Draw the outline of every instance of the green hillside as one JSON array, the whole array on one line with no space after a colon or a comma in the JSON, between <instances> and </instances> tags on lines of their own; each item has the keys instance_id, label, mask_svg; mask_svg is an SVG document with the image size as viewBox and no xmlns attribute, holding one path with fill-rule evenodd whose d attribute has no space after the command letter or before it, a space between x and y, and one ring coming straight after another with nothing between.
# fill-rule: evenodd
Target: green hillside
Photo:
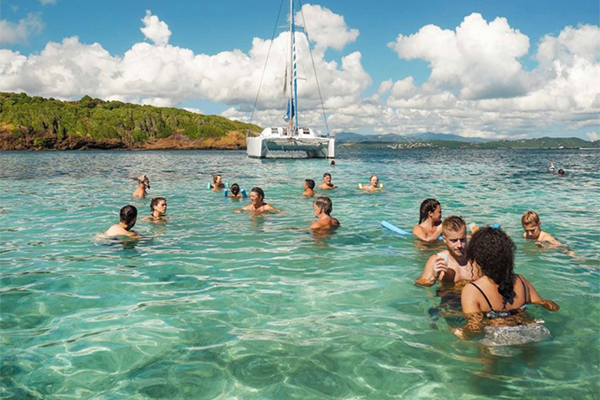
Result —
<instances>
[{"instance_id":1,"label":"green hillside","mask_svg":"<svg viewBox=\"0 0 600 400\"><path fill-rule=\"evenodd\" d=\"M78 101L67 102L39 97L30 97L23 93L0 93L0 144L2 149L45 149L100 148L238 148L245 147L245 133L247 129L253 132L260 132L260 127L230 120L217 116L198 114L179 109L137 105L115 101L105 101L85 96Z\"/></svg>"}]
</instances>

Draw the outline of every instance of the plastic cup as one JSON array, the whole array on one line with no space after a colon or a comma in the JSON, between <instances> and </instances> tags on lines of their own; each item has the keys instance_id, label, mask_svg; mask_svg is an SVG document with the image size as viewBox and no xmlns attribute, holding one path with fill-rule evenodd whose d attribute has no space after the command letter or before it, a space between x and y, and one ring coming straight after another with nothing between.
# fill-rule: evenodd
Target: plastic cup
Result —
<instances>
[{"instance_id":1,"label":"plastic cup","mask_svg":"<svg viewBox=\"0 0 600 400\"><path fill-rule=\"evenodd\" d=\"M442 258L444 259L446 264L448 264L449 260L449 253L443 252L441 252L436 255L440 258Z\"/></svg>"}]
</instances>

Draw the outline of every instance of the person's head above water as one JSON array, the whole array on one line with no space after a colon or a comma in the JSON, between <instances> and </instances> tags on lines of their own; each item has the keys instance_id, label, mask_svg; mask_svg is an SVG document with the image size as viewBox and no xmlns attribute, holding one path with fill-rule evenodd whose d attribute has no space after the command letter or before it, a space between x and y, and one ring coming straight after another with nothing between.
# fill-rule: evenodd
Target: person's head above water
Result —
<instances>
[{"instance_id":1,"label":"person's head above water","mask_svg":"<svg viewBox=\"0 0 600 400\"><path fill-rule=\"evenodd\" d=\"M217 174L213 175L213 183L217 184L221 183L222 179L222 176L220 174Z\"/></svg>"},{"instance_id":2,"label":"person's head above water","mask_svg":"<svg viewBox=\"0 0 600 400\"><path fill-rule=\"evenodd\" d=\"M132 228L135 224L137 216L137 209L135 206L131 205L127 205L127 206L122 207L120 211L120 222L126 224L128 229Z\"/></svg>"},{"instance_id":3,"label":"person's head above water","mask_svg":"<svg viewBox=\"0 0 600 400\"><path fill-rule=\"evenodd\" d=\"M464 220L458 216L450 216L443 221L442 226L442 236L447 247L452 256L458 259L464 255L465 247L467 243L466 224Z\"/></svg>"},{"instance_id":4,"label":"person's head above water","mask_svg":"<svg viewBox=\"0 0 600 400\"><path fill-rule=\"evenodd\" d=\"M528 211L523 214L521 221L525 233L526 238L531 239L536 239L540 237L541 231L541 221L539 215L534 211Z\"/></svg>"},{"instance_id":5,"label":"person's head above water","mask_svg":"<svg viewBox=\"0 0 600 400\"><path fill-rule=\"evenodd\" d=\"M376 174L372 174L374 175L371 175L369 180L372 186L376 187L378 185L379 181L378 176Z\"/></svg>"},{"instance_id":6,"label":"person's head above water","mask_svg":"<svg viewBox=\"0 0 600 400\"><path fill-rule=\"evenodd\" d=\"M264 191L259 187L253 187L250 194L250 199L253 203L257 203L259 204L263 202L264 198Z\"/></svg>"},{"instance_id":7,"label":"person's head above water","mask_svg":"<svg viewBox=\"0 0 600 400\"><path fill-rule=\"evenodd\" d=\"M513 285L514 287L514 254L516 247L514 243L501 228L483 227L474 233L467 247L466 251L467 259L478 267L483 275L487 276L498 285L498 291L503 298L504 306L507 303L512 304L514 296Z\"/></svg>"},{"instance_id":8,"label":"person's head above water","mask_svg":"<svg viewBox=\"0 0 600 400\"><path fill-rule=\"evenodd\" d=\"M144 174L145 175L141 175L136 178L139 183L139 184L143 184L145 187L150 188L149 178Z\"/></svg>"},{"instance_id":9,"label":"person's head above water","mask_svg":"<svg viewBox=\"0 0 600 400\"><path fill-rule=\"evenodd\" d=\"M330 198L326 196L319 196L314 202L314 206L322 211L322 212L327 215L331 215L330 214L332 210L332 202Z\"/></svg>"},{"instance_id":10,"label":"person's head above water","mask_svg":"<svg viewBox=\"0 0 600 400\"><path fill-rule=\"evenodd\" d=\"M240 188L238 184L237 183L233 183L230 187L230 189L229 189L232 194L237 196L240 191Z\"/></svg>"},{"instance_id":11,"label":"person's head above water","mask_svg":"<svg viewBox=\"0 0 600 400\"><path fill-rule=\"evenodd\" d=\"M150 206L151 212L152 213L154 213L154 211L158 211L159 213L164 214L166 211L167 204L166 203L166 199L162 197L156 197L151 200Z\"/></svg>"},{"instance_id":12,"label":"person's head above water","mask_svg":"<svg viewBox=\"0 0 600 400\"><path fill-rule=\"evenodd\" d=\"M434 220L439 221L441 218L441 207L440 202L432 198L424 200L421 204L420 211L419 223L423 222L431 215ZM439 216L437 215L439 211ZM438 209L439 206L439 210Z\"/></svg>"},{"instance_id":13,"label":"person's head above water","mask_svg":"<svg viewBox=\"0 0 600 400\"><path fill-rule=\"evenodd\" d=\"M336 164L334 160L331 160L330 164L331 166L335 166L335 164Z\"/></svg>"},{"instance_id":14,"label":"person's head above water","mask_svg":"<svg viewBox=\"0 0 600 400\"><path fill-rule=\"evenodd\" d=\"M564 169L559 169L557 172L559 176L564 176L565 174L565 173Z\"/></svg>"},{"instance_id":15,"label":"person's head above water","mask_svg":"<svg viewBox=\"0 0 600 400\"><path fill-rule=\"evenodd\" d=\"M311 179L305 179L305 186L309 189L314 189L315 185L315 181Z\"/></svg>"}]
</instances>

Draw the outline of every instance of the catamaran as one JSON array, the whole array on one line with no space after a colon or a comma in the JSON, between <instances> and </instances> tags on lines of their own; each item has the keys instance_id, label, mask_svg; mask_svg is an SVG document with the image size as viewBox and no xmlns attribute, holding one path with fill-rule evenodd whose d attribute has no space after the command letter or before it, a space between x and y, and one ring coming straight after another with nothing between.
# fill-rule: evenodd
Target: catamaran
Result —
<instances>
[{"instance_id":1,"label":"catamaran","mask_svg":"<svg viewBox=\"0 0 600 400\"><path fill-rule=\"evenodd\" d=\"M287 89L287 112L285 118L288 126L278 127L271 127L264 129L260 135L256 137L246 134L247 152L248 157L261 158L272 156L272 152L305 152L308 158L335 158L335 138L324 135L317 134L313 129L299 126L298 115L297 74L296 46L295 39L296 27L294 21L294 0L290 0L290 16L289 20L290 42L290 56L287 68L287 76L289 80L286 85Z\"/></svg>"}]
</instances>

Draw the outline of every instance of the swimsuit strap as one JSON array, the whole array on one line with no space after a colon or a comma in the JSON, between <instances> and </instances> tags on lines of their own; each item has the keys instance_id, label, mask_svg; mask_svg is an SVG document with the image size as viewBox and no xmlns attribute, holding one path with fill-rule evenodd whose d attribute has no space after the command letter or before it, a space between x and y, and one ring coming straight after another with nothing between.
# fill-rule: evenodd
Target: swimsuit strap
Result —
<instances>
[{"instance_id":1,"label":"swimsuit strap","mask_svg":"<svg viewBox=\"0 0 600 400\"><path fill-rule=\"evenodd\" d=\"M477 285L473 282L470 283L477 288L484 297L489 306L491 311L494 311L492 306L488 298L485 294L483 290Z\"/></svg>"},{"instance_id":2,"label":"swimsuit strap","mask_svg":"<svg viewBox=\"0 0 600 400\"><path fill-rule=\"evenodd\" d=\"M517 275L519 278L523 286L524 293L525 303L529 303L530 301L528 292L527 287L523 279L520 275Z\"/></svg>"}]
</instances>

